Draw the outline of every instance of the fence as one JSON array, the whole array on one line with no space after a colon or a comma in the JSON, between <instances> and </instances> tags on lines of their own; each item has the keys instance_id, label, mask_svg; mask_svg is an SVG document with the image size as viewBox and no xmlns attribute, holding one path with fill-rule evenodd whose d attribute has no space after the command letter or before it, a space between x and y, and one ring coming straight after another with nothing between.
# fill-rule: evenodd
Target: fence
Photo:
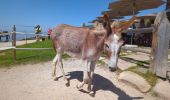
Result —
<instances>
[{"instance_id":1,"label":"fence","mask_svg":"<svg viewBox=\"0 0 170 100\"><path fill-rule=\"evenodd\" d=\"M16 47L16 34L25 34L25 41L27 45L27 33L26 32L16 32L16 26L14 25L11 33L8 33L8 34L12 34L12 46L9 47L3 47L3 48L0 48L0 51L8 50L8 49L13 49L13 57L16 60L16 50L48 50L53 48L18 48ZM32 33L35 34L35 33ZM5 35L3 34L3 35ZM6 34L7 34L7 33Z\"/></svg>"},{"instance_id":2,"label":"fence","mask_svg":"<svg viewBox=\"0 0 170 100\"><path fill-rule=\"evenodd\" d=\"M168 20L165 12L160 12L156 17L153 27L149 28L133 29L128 30L125 32L140 32L142 33L147 32L147 33L151 32L153 33L152 40L152 46L151 50L147 50L139 48L126 47L122 47L122 49L129 50L137 52L141 52L151 54L151 57L150 70L158 76L164 78L169 78L170 80L170 67L168 61L169 42L170 38L170 24Z\"/></svg>"}]
</instances>

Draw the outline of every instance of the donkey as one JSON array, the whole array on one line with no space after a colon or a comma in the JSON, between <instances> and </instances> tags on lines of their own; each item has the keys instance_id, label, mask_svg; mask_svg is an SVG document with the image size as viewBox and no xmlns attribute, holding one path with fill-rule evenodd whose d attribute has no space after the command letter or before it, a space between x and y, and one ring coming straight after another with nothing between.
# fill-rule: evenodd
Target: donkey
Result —
<instances>
[{"instance_id":1,"label":"donkey","mask_svg":"<svg viewBox=\"0 0 170 100\"><path fill-rule=\"evenodd\" d=\"M112 71L116 70L117 68L118 57L120 49L124 42L122 39L121 34L122 31L127 29L130 24L132 23L135 18L134 17L125 24L120 27L115 27L111 28L111 25L109 21L109 16L105 14L103 17L103 28L95 28L91 29L87 28L80 28L67 25L63 24L56 27L52 30L51 36L53 45L57 53L55 57L52 62L52 76L55 77L56 75L56 67L57 63L60 69L61 69L66 86L69 86L69 81L66 76L63 67L62 57L62 53L64 52L72 56L82 59L83 63L85 64L85 68L83 78L83 82L77 85L77 88L80 89L82 88L84 84L88 84L87 90L91 96L94 94L91 87L96 61L99 59L100 55L103 51L107 53L109 58L108 62L109 70Z\"/></svg>"}]
</instances>

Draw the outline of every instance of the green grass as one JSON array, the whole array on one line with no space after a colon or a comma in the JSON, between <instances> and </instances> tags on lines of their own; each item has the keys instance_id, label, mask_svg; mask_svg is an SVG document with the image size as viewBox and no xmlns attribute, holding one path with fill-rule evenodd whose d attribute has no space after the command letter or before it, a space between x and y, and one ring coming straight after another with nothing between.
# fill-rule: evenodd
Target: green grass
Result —
<instances>
[{"instance_id":1,"label":"green grass","mask_svg":"<svg viewBox=\"0 0 170 100\"><path fill-rule=\"evenodd\" d=\"M106 65L106 63L104 61L100 60L99 61L98 59L97 64L102 65Z\"/></svg>"},{"instance_id":2,"label":"green grass","mask_svg":"<svg viewBox=\"0 0 170 100\"><path fill-rule=\"evenodd\" d=\"M148 69L146 73L143 73L141 72L137 69L141 66L136 66L132 67L126 70L126 71L130 71L135 73L143 77L151 86L151 87L155 86L156 82L157 82L157 78L156 75L155 75L150 71Z\"/></svg>"},{"instance_id":3,"label":"green grass","mask_svg":"<svg viewBox=\"0 0 170 100\"><path fill-rule=\"evenodd\" d=\"M8 50L1 52L0 53L0 68L3 67L10 67L14 65L22 64L31 63L36 63L40 62L49 61L53 59L55 55L55 51L52 49L50 50L17 50L16 53L17 57L16 60L14 60L13 55L13 50ZM37 42L33 43L20 46L16 46L19 48L52 48L52 45L51 40L47 40L42 42ZM64 58L68 58L69 56L65 54L63 56Z\"/></svg>"}]
</instances>

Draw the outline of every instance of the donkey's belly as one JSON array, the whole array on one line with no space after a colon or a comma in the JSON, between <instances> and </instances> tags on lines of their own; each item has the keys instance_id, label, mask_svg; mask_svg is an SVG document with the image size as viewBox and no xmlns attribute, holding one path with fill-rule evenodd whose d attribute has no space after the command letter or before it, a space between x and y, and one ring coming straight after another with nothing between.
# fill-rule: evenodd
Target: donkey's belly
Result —
<instances>
[{"instance_id":1,"label":"donkey's belly","mask_svg":"<svg viewBox=\"0 0 170 100\"><path fill-rule=\"evenodd\" d=\"M83 45L83 40L79 39L81 38L70 36L61 36L60 42L62 43L60 43L63 49L67 51L74 52L76 53L77 51L77 53L81 51L82 43Z\"/></svg>"},{"instance_id":2,"label":"donkey's belly","mask_svg":"<svg viewBox=\"0 0 170 100\"><path fill-rule=\"evenodd\" d=\"M82 50L81 52L83 44L85 40L87 34L80 30L75 30L65 29L58 39L59 44L62 49L67 53L72 56L75 55L73 56L80 57L82 52Z\"/></svg>"},{"instance_id":3,"label":"donkey's belly","mask_svg":"<svg viewBox=\"0 0 170 100\"><path fill-rule=\"evenodd\" d=\"M76 40L73 40L69 41L64 41L64 44L63 42L61 47L64 52L65 53L72 57L81 58L82 54L80 53L82 53L81 48L82 47L80 42L76 41L78 40L74 41ZM68 40L69 40L69 39L68 38Z\"/></svg>"},{"instance_id":4,"label":"donkey's belly","mask_svg":"<svg viewBox=\"0 0 170 100\"><path fill-rule=\"evenodd\" d=\"M70 56L76 58L82 58L82 56L81 52L79 53L72 52L68 51L65 51L63 52Z\"/></svg>"}]
</instances>

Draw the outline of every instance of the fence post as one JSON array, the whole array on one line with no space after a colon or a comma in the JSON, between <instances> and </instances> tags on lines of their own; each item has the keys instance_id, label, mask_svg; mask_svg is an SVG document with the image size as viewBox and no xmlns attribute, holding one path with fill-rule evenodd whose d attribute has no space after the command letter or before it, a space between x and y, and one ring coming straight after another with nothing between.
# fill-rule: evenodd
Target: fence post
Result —
<instances>
[{"instance_id":1,"label":"fence post","mask_svg":"<svg viewBox=\"0 0 170 100\"><path fill-rule=\"evenodd\" d=\"M169 47L170 31L170 24L168 20L165 12L160 12L157 16L155 20L154 25L156 28L155 32L153 32L152 43L151 61L151 71L156 74L156 75L160 77L165 78L167 77L168 67L168 51Z\"/></svg>"},{"instance_id":2,"label":"fence post","mask_svg":"<svg viewBox=\"0 0 170 100\"><path fill-rule=\"evenodd\" d=\"M12 46L15 47L16 47L16 28L14 24L13 28L12 37ZM15 61L16 59L16 49L13 49L13 55Z\"/></svg>"},{"instance_id":3,"label":"fence post","mask_svg":"<svg viewBox=\"0 0 170 100\"><path fill-rule=\"evenodd\" d=\"M27 45L27 31L25 34L25 42Z\"/></svg>"}]
</instances>

